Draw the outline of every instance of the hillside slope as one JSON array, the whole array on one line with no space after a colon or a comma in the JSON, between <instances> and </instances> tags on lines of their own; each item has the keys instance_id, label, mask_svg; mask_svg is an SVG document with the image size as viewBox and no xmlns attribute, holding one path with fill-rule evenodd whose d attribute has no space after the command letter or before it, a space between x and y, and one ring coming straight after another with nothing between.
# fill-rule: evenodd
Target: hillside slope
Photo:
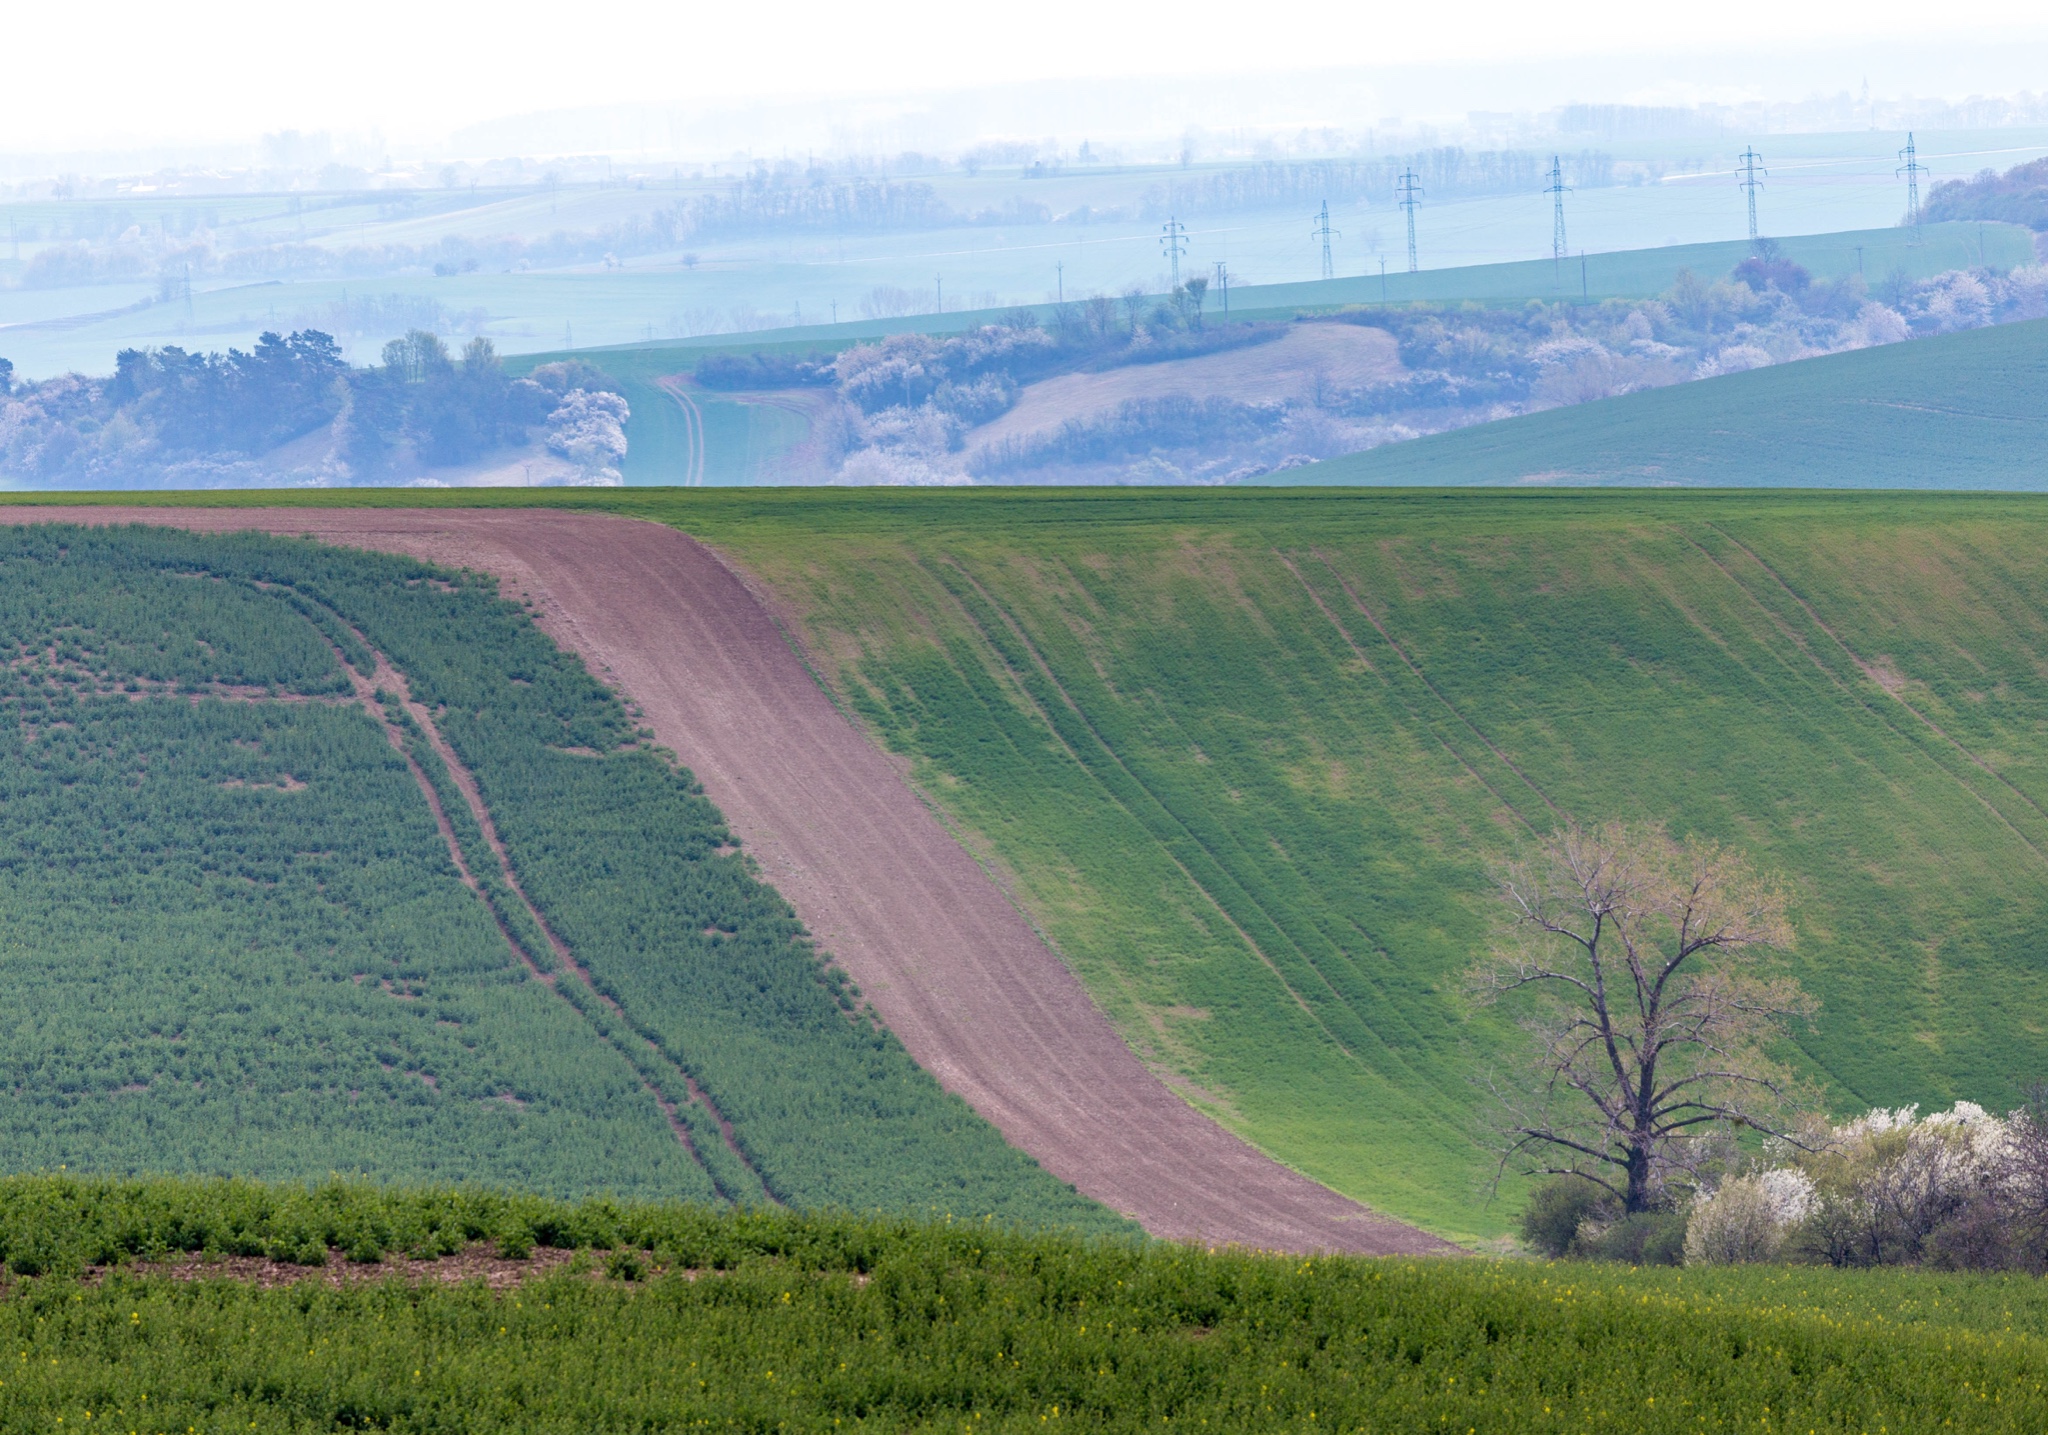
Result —
<instances>
[{"instance_id":1,"label":"hillside slope","mask_svg":"<svg viewBox=\"0 0 2048 1435\"><path fill-rule=\"evenodd\" d=\"M701 790L637 732L623 707L483 577L297 541L45 526L0 532L0 911L0 1034L0 1167L307 1176L352 1170L387 1179L510 1182L562 1193L626 1192L735 1203L931 1210L1128 1229L1032 1164L921 1071L818 960L781 897L762 882Z\"/></svg>"},{"instance_id":2,"label":"hillside slope","mask_svg":"<svg viewBox=\"0 0 2048 1435\"><path fill-rule=\"evenodd\" d=\"M967 496L944 502L799 502L747 512L677 504L672 517L723 546L774 587L817 668L1003 875L1137 1051L1197 1105L1288 1163L1381 1209L1450 1233L1499 1231L1512 1205L1487 1204L1476 1087L1504 1033L1463 1009L1460 977L1492 929L1488 866L1561 819L1645 818L1743 845L1795 884L1799 971L1824 1006L1798 1048L1838 1111L1911 1101L2013 1101L2048 1069L2048 1029L2032 999L2048 909L2048 510L2023 499L1309 495L1261 499Z\"/></svg>"},{"instance_id":3,"label":"hillside slope","mask_svg":"<svg viewBox=\"0 0 2048 1435\"><path fill-rule=\"evenodd\" d=\"M1547 484L2035 489L2048 485L2048 321L2036 320L1818 358L1507 419L1343 457L1253 482L1460 485Z\"/></svg>"},{"instance_id":4,"label":"hillside slope","mask_svg":"<svg viewBox=\"0 0 2048 1435\"><path fill-rule=\"evenodd\" d=\"M1741 844L1793 882L1799 971L1823 1008L1797 1049L1838 1113L1877 1103L2011 1102L2048 1071L2048 1028L2032 995L2048 946L2048 499L1964 495L1366 492L1327 488L1253 493L1002 491L561 494L560 507L657 517L705 538L756 575L834 694L907 763L922 791L1048 936L1134 1050L1189 1100L1267 1152L1343 1192L1447 1234L1503 1231L1513 1203L1487 1201L1473 1075L1497 1058L1502 1031L1462 1009L1459 977L1489 936L1488 866L1561 816L1647 818ZM294 504L418 504L420 494L292 494ZM458 500L507 507L533 496L503 493Z\"/></svg>"}]
</instances>

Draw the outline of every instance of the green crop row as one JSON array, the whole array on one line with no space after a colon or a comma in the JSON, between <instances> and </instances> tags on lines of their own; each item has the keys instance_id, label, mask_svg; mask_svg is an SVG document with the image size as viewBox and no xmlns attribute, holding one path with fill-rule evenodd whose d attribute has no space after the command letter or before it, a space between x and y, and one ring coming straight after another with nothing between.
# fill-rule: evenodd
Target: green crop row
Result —
<instances>
[{"instance_id":1,"label":"green crop row","mask_svg":"<svg viewBox=\"0 0 2048 1435\"><path fill-rule=\"evenodd\" d=\"M12 1428L117 1428L130 1431L826 1429L1146 1429L1396 1431L2033 1431L2048 1421L2048 1298L2038 1280L1759 1268L1688 1273L1456 1260L1312 1259L1020 1232L986 1222L931 1222L607 1202L566 1203L472 1191L18 1177L0 1181L0 1244L16 1267L52 1272L14 1280L0 1304L0 1416ZM366 1262L380 1250L433 1257L485 1240L510 1256L545 1247L591 1252L508 1289L386 1278L341 1287L170 1277L157 1263L183 1252L314 1260L325 1244ZM85 1283L71 1278L86 1262L124 1264Z\"/></svg>"},{"instance_id":2,"label":"green crop row","mask_svg":"<svg viewBox=\"0 0 2048 1435\"><path fill-rule=\"evenodd\" d=\"M0 1166L318 1177L335 1170L393 1180L508 1180L537 1190L924 1210L1112 1230L1124 1224L1050 1177L915 1066L897 1042L857 1015L782 900L727 848L726 826L688 776L640 745L621 704L479 577L448 577L409 561L264 538L30 528L0 539L0 641L25 657L0 675L0 1082ZM270 702L264 695L337 696L349 690L334 653L374 666L355 633L394 661L475 776L514 864L502 869L444 764L409 717L384 704L437 795L485 901L464 887L413 773L370 714L337 702ZM595 982L534 982L506 945L505 930L545 969L554 958L509 878L514 876ZM688 1085L693 1078L730 1122L738 1155ZM649 1090L672 1102L691 1139L681 1142Z\"/></svg>"}]
</instances>

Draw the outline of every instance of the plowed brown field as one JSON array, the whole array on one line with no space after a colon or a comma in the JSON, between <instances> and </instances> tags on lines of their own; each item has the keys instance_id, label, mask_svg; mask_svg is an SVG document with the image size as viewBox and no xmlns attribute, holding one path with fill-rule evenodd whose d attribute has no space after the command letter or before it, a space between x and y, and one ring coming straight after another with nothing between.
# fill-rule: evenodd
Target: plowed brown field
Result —
<instances>
[{"instance_id":1,"label":"plowed brown field","mask_svg":"<svg viewBox=\"0 0 2048 1435\"><path fill-rule=\"evenodd\" d=\"M771 880L920 1063L1049 1170L1160 1236L1288 1250L1414 1253L1449 1249L1433 1236L1378 1215L1272 1161L1186 1105L1145 1069L1090 1001L1076 979L904 781L897 768L835 709L759 601L714 552L668 526L610 517L534 511L92 508L8 508L5 521L143 522L210 531L259 530L411 555L497 574L508 595L532 599L543 627L641 708L647 726L691 768Z\"/></svg>"}]
</instances>

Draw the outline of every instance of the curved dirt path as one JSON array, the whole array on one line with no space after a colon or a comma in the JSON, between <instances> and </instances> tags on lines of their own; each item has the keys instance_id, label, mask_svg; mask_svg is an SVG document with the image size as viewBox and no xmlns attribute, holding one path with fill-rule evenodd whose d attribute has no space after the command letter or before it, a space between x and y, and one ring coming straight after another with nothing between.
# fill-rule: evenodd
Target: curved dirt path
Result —
<instances>
[{"instance_id":1,"label":"curved dirt path","mask_svg":"<svg viewBox=\"0 0 2048 1435\"><path fill-rule=\"evenodd\" d=\"M0 521L142 522L210 531L259 530L417 556L499 575L507 595L531 598L542 626L639 707L645 722L690 767L771 881L921 1064L1054 1174L1163 1237L1296 1251L1419 1253L1451 1250L1445 1243L1340 1196L1267 1158L1178 1099L1137 1060L1065 966L904 782L897 768L833 707L756 598L707 546L665 525L605 516L506 510L9 508Z\"/></svg>"}]
</instances>

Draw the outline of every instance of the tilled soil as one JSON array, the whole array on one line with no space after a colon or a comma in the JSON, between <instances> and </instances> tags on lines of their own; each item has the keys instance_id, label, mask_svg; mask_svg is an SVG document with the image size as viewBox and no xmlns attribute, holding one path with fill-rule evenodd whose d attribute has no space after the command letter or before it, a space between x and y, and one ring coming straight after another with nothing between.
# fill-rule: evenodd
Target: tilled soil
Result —
<instances>
[{"instance_id":1,"label":"tilled soil","mask_svg":"<svg viewBox=\"0 0 2048 1435\"><path fill-rule=\"evenodd\" d=\"M1425 1253L1452 1249L1433 1236L1376 1214L1269 1159L1184 1103L1140 1064L1059 959L911 790L896 767L832 705L762 605L712 549L664 525L606 516L530 510L8 508L0 521L143 522L215 532L253 529L411 555L497 574L508 596L531 599L541 625L640 708L645 723L694 773L762 869L918 1061L1051 1172L1162 1237L1290 1251Z\"/></svg>"},{"instance_id":2,"label":"tilled soil","mask_svg":"<svg viewBox=\"0 0 2048 1435\"><path fill-rule=\"evenodd\" d=\"M1383 329L1338 323L1296 325L1275 341L1191 358L1056 376L1026 385L1013 408L965 436L970 451L1050 433L1068 421L1083 421L1115 411L1123 402L1181 395L1200 400L1225 399L1240 403L1298 401L1316 396L1318 388L1340 392L1387 382L1403 372L1395 339Z\"/></svg>"}]
</instances>

